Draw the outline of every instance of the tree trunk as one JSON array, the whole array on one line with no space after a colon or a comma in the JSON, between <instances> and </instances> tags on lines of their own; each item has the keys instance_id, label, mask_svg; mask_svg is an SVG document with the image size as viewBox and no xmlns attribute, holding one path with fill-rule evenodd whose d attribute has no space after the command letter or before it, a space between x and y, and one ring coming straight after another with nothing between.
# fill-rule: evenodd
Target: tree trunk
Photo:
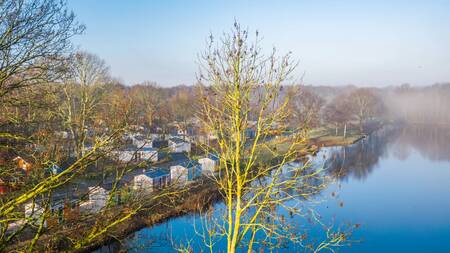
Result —
<instances>
[{"instance_id":1,"label":"tree trunk","mask_svg":"<svg viewBox=\"0 0 450 253\"><path fill-rule=\"evenodd\" d=\"M343 133L344 138L346 138L347 130L347 124L345 124L344 127L344 135Z\"/></svg>"}]
</instances>

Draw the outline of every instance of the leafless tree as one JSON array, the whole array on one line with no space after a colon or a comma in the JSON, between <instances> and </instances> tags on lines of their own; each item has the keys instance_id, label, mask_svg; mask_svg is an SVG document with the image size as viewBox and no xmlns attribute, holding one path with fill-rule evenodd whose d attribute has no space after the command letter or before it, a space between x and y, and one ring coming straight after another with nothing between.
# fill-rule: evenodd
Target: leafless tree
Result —
<instances>
[{"instance_id":1,"label":"leafless tree","mask_svg":"<svg viewBox=\"0 0 450 253\"><path fill-rule=\"evenodd\" d=\"M363 133L364 131L364 125L365 121L379 115L383 111L383 106L382 101L373 89L367 88L358 88L352 92L346 97L344 102L347 103L347 108L352 114L352 115L358 122L360 132Z\"/></svg>"},{"instance_id":2,"label":"leafless tree","mask_svg":"<svg viewBox=\"0 0 450 253\"><path fill-rule=\"evenodd\" d=\"M322 112L322 117L325 123L331 124L334 125L335 129L335 134L337 137L339 127L343 127L346 128L346 124L351 120L351 116L350 112L347 107L347 105L344 101L344 97L342 96L338 96L327 104L324 108ZM344 130L343 136L346 137L346 131Z\"/></svg>"},{"instance_id":3,"label":"leafless tree","mask_svg":"<svg viewBox=\"0 0 450 253\"><path fill-rule=\"evenodd\" d=\"M289 86L287 91L289 96L291 96L288 106L291 116L291 121L298 127L306 126L311 127L316 127L320 125L320 112L325 102L322 98L313 91L312 90L302 86Z\"/></svg>"},{"instance_id":4,"label":"leafless tree","mask_svg":"<svg viewBox=\"0 0 450 253\"><path fill-rule=\"evenodd\" d=\"M64 97L60 107L60 114L65 126L70 132L75 154L79 158L84 154L89 130L93 130L93 124L94 118L105 91L106 85L109 81L109 77L108 68L103 60L92 54L84 52L78 52L69 61L69 71L63 87Z\"/></svg>"},{"instance_id":5,"label":"leafless tree","mask_svg":"<svg viewBox=\"0 0 450 253\"><path fill-rule=\"evenodd\" d=\"M288 241L300 244L304 241L300 235L295 233L276 212L279 207L295 215L302 213L297 205L302 200L319 192L326 183L319 170L309 170L307 165L298 164L285 166L296 158L297 145L306 142L302 131L296 131L290 138L292 142L283 150L277 149L270 144L269 137L273 128L278 127L290 117L287 109L288 99L280 99L280 88L289 81L290 74L296 66L289 54L278 57L275 50L266 57L259 46L260 40L257 32L253 44L247 30L242 29L236 22L230 34L225 34L216 45L212 36L205 53L201 55L200 87L202 96L200 120L205 129L217 136L218 148L205 147L206 151L215 153L220 159L220 169L211 177L223 195L225 206L217 219L206 216L198 232L210 252L214 252L218 240L227 240L227 252L234 253L241 247L252 253L256 247L273 249L277 247L277 242ZM345 242L343 233L336 233L318 246L317 250L336 247ZM246 136L246 130L251 127L256 130L253 137ZM257 234L264 234L264 242L257 240ZM296 204L287 205L285 201L291 201ZM312 185L310 180L317 182Z\"/></svg>"},{"instance_id":6,"label":"leafless tree","mask_svg":"<svg viewBox=\"0 0 450 253\"><path fill-rule=\"evenodd\" d=\"M70 39L83 31L84 27L76 22L74 14L67 10L65 1L49 0L2 0L0 3L0 99L4 99L5 95L14 90L23 87L48 81L59 76L62 56L71 48Z\"/></svg>"}]
</instances>

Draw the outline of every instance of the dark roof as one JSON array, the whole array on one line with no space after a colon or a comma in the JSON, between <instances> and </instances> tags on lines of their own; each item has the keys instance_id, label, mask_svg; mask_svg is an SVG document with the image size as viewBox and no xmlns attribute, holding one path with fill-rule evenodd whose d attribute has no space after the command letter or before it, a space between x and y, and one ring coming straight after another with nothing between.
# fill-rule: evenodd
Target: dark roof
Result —
<instances>
[{"instance_id":1,"label":"dark roof","mask_svg":"<svg viewBox=\"0 0 450 253\"><path fill-rule=\"evenodd\" d=\"M136 140L137 140L141 141L146 140L145 136L139 135L132 137Z\"/></svg>"},{"instance_id":2,"label":"dark roof","mask_svg":"<svg viewBox=\"0 0 450 253\"><path fill-rule=\"evenodd\" d=\"M212 160L217 161L219 160L219 156L218 155L214 153L210 153L209 155L208 153L208 158Z\"/></svg>"},{"instance_id":3,"label":"dark roof","mask_svg":"<svg viewBox=\"0 0 450 253\"><path fill-rule=\"evenodd\" d=\"M140 148L133 146L130 146L123 148L118 151L134 151L132 152L139 151L149 152L152 151L157 151L157 149L156 148L148 147L144 147Z\"/></svg>"},{"instance_id":4,"label":"dark roof","mask_svg":"<svg viewBox=\"0 0 450 253\"><path fill-rule=\"evenodd\" d=\"M174 164L177 165L182 166L186 168L191 168L195 166L199 166L200 165L197 161L193 160L186 160L188 161L184 161L178 164Z\"/></svg>"},{"instance_id":5,"label":"dark roof","mask_svg":"<svg viewBox=\"0 0 450 253\"><path fill-rule=\"evenodd\" d=\"M169 141L171 141L177 144L182 143L188 142L178 137L173 137L169 139L171 140Z\"/></svg>"},{"instance_id":6,"label":"dark roof","mask_svg":"<svg viewBox=\"0 0 450 253\"><path fill-rule=\"evenodd\" d=\"M152 146L156 148L158 148L167 147L168 145L168 141L166 140L162 140L156 139L158 140L153 140L152 142Z\"/></svg>"},{"instance_id":7,"label":"dark roof","mask_svg":"<svg viewBox=\"0 0 450 253\"><path fill-rule=\"evenodd\" d=\"M169 173L171 172L167 169L166 169L155 167L152 168L144 172L145 175L151 178L155 178L163 176L171 174Z\"/></svg>"},{"instance_id":8,"label":"dark roof","mask_svg":"<svg viewBox=\"0 0 450 253\"><path fill-rule=\"evenodd\" d=\"M157 149L156 148L148 147L144 147L139 150L143 151L147 151L145 152L150 151L157 151Z\"/></svg>"}]
</instances>

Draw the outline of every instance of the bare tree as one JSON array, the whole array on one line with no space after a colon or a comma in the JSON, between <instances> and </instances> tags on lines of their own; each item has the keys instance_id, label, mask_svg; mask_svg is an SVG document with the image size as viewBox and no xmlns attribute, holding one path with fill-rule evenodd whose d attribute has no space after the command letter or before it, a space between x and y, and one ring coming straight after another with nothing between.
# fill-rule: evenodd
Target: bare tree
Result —
<instances>
[{"instance_id":1,"label":"bare tree","mask_svg":"<svg viewBox=\"0 0 450 253\"><path fill-rule=\"evenodd\" d=\"M290 97L289 107L291 118L292 123L298 126L316 127L320 125L320 112L325 102L323 98L322 98L313 91L305 87L297 86L288 87L288 93Z\"/></svg>"},{"instance_id":2,"label":"bare tree","mask_svg":"<svg viewBox=\"0 0 450 253\"><path fill-rule=\"evenodd\" d=\"M178 91L175 95L171 97L170 102L175 119L177 120L183 132L187 133L188 120L194 117L194 113L196 108L196 104L197 100L195 94L189 93L189 91L185 89Z\"/></svg>"},{"instance_id":3,"label":"bare tree","mask_svg":"<svg viewBox=\"0 0 450 253\"><path fill-rule=\"evenodd\" d=\"M70 40L73 36L82 32L84 27L76 22L74 14L67 11L66 5L65 1L47 0L4 0L0 2L0 99L13 90L23 87L44 82L54 78L58 75L61 64L60 58L67 52L71 45Z\"/></svg>"},{"instance_id":4,"label":"bare tree","mask_svg":"<svg viewBox=\"0 0 450 253\"><path fill-rule=\"evenodd\" d=\"M84 153L89 130L93 130L93 121L99 105L102 100L106 85L109 80L108 68L102 60L96 56L85 52L81 52L75 54L70 60L69 70L67 78L63 87L64 94L64 98L60 108L60 114L64 122L65 127L70 131L73 143L74 151L77 158L81 157Z\"/></svg>"},{"instance_id":5,"label":"bare tree","mask_svg":"<svg viewBox=\"0 0 450 253\"><path fill-rule=\"evenodd\" d=\"M215 152L221 161L219 171L211 177L223 194L225 207L220 218L216 220L206 214L200 234L211 253L215 251L215 245L219 239L225 238L227 245L227 252L232 253L242 246L251 253L257 245L263 248L262 242L256 239L258 234L264 234L265 247L276 247L277 242L285 240L296 243L304 242L301 236L291 231L281 216L277 215L276 210L281 207L294 215L300 214L300 208L295 204L287 206L286 201L298 203L320 191L325 183L320 170L309 170L307 165L296 163L287 164L295 159L297 152L296 148L298 144L305 142L303 131L297 131L289 137L292 141L286 149L280 150L270 144L270 132L272 128L287 120L289 116L287 109L288 99L280 99L279 93L282 85L288 81L290 74L296 66L289 54L278 58L274 49L269 56L263 55L259 44L260 40L257 32L254 44L250 42L249 33L236 23L230 34L225 34L216 46L212 36L206 52L201 55L200 89L202 90L202 108L200 118L205 128L217 136L218 148L205 147L207 152ZM319 247L331 248L344 242L342 234L335 234L335 244L323 244ZM255 130L255 137L247 137L246 130L252 126Z\"/></svg>"},{"instance_id":6,"label":"bare tree","mask_svg":"<svg viewBox=\"0 0 450 253\"><path fill-rule=\"evenodd\" d=\"M364 125L365 121L380 114L382 110L382 102L373 89L365 88L359 88L348 94L345 102L349 105L347 105L348 110L352 113L353 116L358 122L360 132L363 133L364 131Z\"/></svg>"},{"instance_id":7,"label":"bare tree","mask_svg":"<svg viewBox=\"0 0 450 253\"><path fill-rule=\"evenodd\" d=\"M344 127L344 129L343 136L346 137L346 127L347 123L351 120L351 114L348 108L347 109L347 105L344 101L345 98L342 96L338 96L330 102L325 106L322 112L322 117L324 121L326 123L334 125L335 129L335 134L337 137L339 127Z\"/></svg>"}]
</instances>

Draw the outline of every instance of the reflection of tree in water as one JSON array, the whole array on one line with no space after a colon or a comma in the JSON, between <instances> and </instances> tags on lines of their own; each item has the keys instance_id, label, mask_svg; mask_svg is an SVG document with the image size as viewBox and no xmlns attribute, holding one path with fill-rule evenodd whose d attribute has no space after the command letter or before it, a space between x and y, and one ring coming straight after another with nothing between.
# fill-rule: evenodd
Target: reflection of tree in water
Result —
<instances>
[{"instance_id":1,"label":"reflection of tree in water","mask_svg":"<svg viewBox=\"0 0 450 253\"><path fill-rule=\"evenodd\" d=\"M418 126L411 126L403 128L397 133L398 136L395 141L393 146L394 150L394 154L397 158L402 160L406 159L413 150L417 151L422 154L425 158L435 161L450 161L450 129L441 127L420 125Z\"/></svg>"},{"instance_id":2,"label":"reflection of tree in water","mask_svg":"<svg viewBox=\"0 0 450 253\"><path fill-rule=\"evenodd\" d=\"M344 147L338 147L331 150L325 165L331 176L342 180L351 176L358 179L365 179L371 172L380 159L380 157L386 155L386 145L391 139L393 130L387 129L382 129L368 137L352 145Z\"/></svg>"},{"instance_id":3,"label":"reflection of tree in water","mask_svg":"<svg viewBox=\"0 0 450 253\"><path fill-rule=\"evenodd\" d=\"M439 127L421 125L423 126L403 126L395 128L384 128L378 131L367 138L355 144L345 147L337 147L331 149L327 160L325 164L330 174L334 177L342 180L351 176L358 179L365 179L372 171L381 157L392 153L397 159L406 160L409 156L411 152L416 151L426 158L431 160L444 161L450 161L450 129ZM389 152L386 148L389 147Z\"/></svg>"}]
</instances>

